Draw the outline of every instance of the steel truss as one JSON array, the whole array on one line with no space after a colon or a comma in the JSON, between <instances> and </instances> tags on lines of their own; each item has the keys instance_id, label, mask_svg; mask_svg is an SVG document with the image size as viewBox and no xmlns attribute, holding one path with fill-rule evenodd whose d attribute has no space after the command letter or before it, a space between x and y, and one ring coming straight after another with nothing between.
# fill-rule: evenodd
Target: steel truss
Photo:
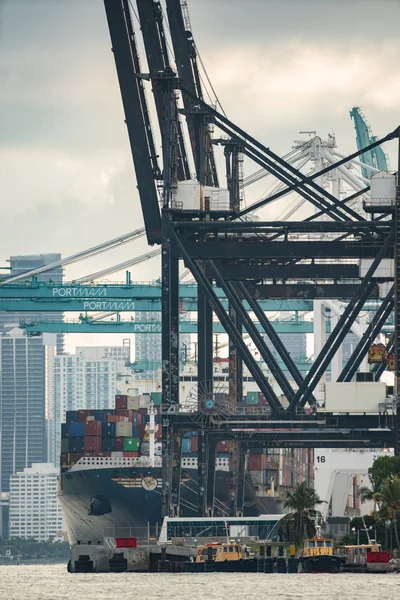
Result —
<instances>
[{"instance_id":1,"label":"steel truss","mask_svg":"<svg viewBox=\"0 0 400 600\"><path fill-rule=\"evenodd\" d=\"M154 181L158 176L152 150L148 112L140 89L143 75L133 57L137 52L131 30L126 0L105 0L107 14L138 183L147 236L150 243L162 243L162 350L164 505L167 514L179 514L179 494L181 437L185 431L200 429L198 464L199 484L198 509L201 514L212 512L215 462L214 441L219 438L232 440L231 463L237 471L243 468L243 449L250 444L279 447L371 447L395 445L398 451L398 415L352 416L320 415L316 413L313 393L345 336L369 298L378 296L378 283L387 278L375 274L383 258L395 258L394 288L386 297L339 379L346 381L354 374L366 350L368 337L379 333L393 305L395 314L396 391L397 397L400 371L399 353L400 267L400 190L398 186L396 207L383 207L375 211L371 220L357 213L348 203L369 190L369 186L341 200L316 183L317 178L389 140L399 138L400 128L366 147L309 176L273 152L203 100L194 41L191 32L186 30L180 0L165 0L178 73L177 77L171 69L163 33L159 2L137 0L162 138L163 154L163 209L160 217ZM275 297L279 285L284 297L296 298L307 289L312 297L351 298L307 375L303 379L258 302L260 298ZM182 259L198 284L198 384L206 398L197 411L207 411L207 426L200 426L193 413L182 414L179 399L179 263ZM182 113L186 120L198 183L218 187L210 127L215 127L229 138L225 140L227 176L231 193L230 210L212 213L204 207L191 213L178 210L172 202L174 190L187 171L180 120ZM231 148L245 155L280 181L285 188L245 210L238 207L239 169ZM250 222L242 219L246 214L294 190L318 211L302 222ZM223 419L213 412L219 401L213 388L213 314L217 317L229 337L229 408ZM242 394L242 363L246 365L268 403L266 412L250 419L237 414L235 404ZM279 398L259 367L243 338L244 330L249 335L286 397L286 404ZM253 312L295 382L293 388L249 316L247 306ZM241 512L241 503L237 480L230 481L231 493L230 512ZM370 259L371 264L365 276L359 277L359 259ZM223 304L213 283L226 295L229 305ZM178 109L177 90L182 94L184 111ZM307 286L296 286L296 281L309 280ZM331 220L315 221L324 214ZM306 408L314 413L307 418ZM347 285L352 294L343 292Z\"/></svg>"}]
</instances>

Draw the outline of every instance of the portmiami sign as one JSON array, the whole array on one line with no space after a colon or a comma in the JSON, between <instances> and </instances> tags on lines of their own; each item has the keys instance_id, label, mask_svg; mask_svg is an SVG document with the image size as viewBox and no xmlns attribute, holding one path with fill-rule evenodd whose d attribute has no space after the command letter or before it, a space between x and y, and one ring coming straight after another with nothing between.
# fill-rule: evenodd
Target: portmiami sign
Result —
<instances>
[{"instance_id":1,"label":"portmiami sign","mask_svg":"<svg viewBox=\"0 0 400 600\"><path fill-rule=\"evenodd\" d=\"M135 301L113 301L109 300L107 301L87 301L83 302L83 310L88 311L111 311L115 312L126 311L135 311Z\"/></svg>"},{"instance_id":2,"label":"portmiami sign","mask_svg":"<svg viewBox=\"0 0 400 600\"><path fill-rule=\"evenodd\" d=\"M58 287L52 289L53 297L74 298L97 297L107 297L107 287Z\"/></svg>"},{"instance_id":3,"label":"portmiami sign","mask_svg":"<svg viewBox=\"0 0 400 600\"><path fill-rule=\"evenodd\" d=\"M133 333L161 333L162 330L161 323L153 323L149 324L141 323L134 323L133 326Z\"/></svg>"}]
</instances>

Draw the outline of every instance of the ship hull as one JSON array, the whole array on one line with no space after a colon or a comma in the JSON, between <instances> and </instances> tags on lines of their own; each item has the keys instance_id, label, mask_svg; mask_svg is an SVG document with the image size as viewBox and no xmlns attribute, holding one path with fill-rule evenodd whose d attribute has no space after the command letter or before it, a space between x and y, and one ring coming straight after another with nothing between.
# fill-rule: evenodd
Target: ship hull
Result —
<instances>
[{"instance_id":1,"label":"ship hull","mask_svg":"<svg viewBox=\"0 0 400 600\"><path fill-rule=\"evenodd\" d=\"M140 539L156 537L162 523L162 469L155 467L151 468L139 467L125 467L123 468L99 468L76 470L70 470L61 474L61 484L59 499L62 506L68 537L70 544L85 543L98 544L108 537L136 537ZM197 516L197 469L185 469L180 495L181 517ZM215 494L217 506L227 508L229 499L229 473L216 470ZM244 512L245 516L257 516L260 511L250 477L246 477L245 507ZM157 481L156 489L148 490L144 488L142 482L148 476Z\"/></svg>"},{"instance_id":2,"label":"ship hull","mask_svg":"<svg viewBox=\"0 0 400 600\"><path fill-rule=\"evenodd\" d=\"M300 557L299 561L300 563L302 572L307 573L337 573L339 572L344 561L341 557L336 556L332 555L321 555L317 556Z\"/></svg>"}]
</instances>

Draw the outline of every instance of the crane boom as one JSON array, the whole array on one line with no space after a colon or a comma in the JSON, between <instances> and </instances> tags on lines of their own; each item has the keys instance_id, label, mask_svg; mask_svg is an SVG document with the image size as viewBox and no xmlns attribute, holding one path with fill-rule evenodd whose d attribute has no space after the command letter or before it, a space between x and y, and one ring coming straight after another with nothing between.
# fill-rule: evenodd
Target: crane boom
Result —
<instances>
[{"instance_id":1,"label":"crane boom","mask_svg":"<svg viewBox=\"0 0 400 600\"><path fill-rule=\"evenodd\" d=\"M183 88L187 89L195 96L201 99L203 98L197 61L197 52L191 32L186 29L180 0L167 0L166 4L169 24L179 78ZM198 180L203 184L218 187L218 179L209 129L210 117L202 111L195 108L196 103L186 94L182 92L192 151Z\"/></svg>"},{"instance_id":2,"label":"crane boom","mask_svg":"<svg viewBox=\"0 0 400 600\"><path fill-rule=\"evenodd\" d=\"M127 0L104 0L108 24L122 99L137 182L148 243L152 245L161 242L161 219L151 157L154 152L150 146L148 137L149 125L147 106L143 104L143 95L139 92L140 85L137 71L134 58L137 54L135 40L132 36L133 27ZM143 114L147 114L146 120Z\"/></svg>"}]
</instances>

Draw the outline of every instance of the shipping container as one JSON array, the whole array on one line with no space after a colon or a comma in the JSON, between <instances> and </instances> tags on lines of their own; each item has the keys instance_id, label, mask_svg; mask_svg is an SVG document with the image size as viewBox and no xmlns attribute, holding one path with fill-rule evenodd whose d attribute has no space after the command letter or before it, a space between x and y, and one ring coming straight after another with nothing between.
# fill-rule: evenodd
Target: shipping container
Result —
<instances>
[{"instance_id":1,"label":"shipping container","mask_svg":"<svg viewBox=\"0 0 400 600\"><path fill-rule=\"evenodd\" d=\"M111 454L112 457L115 458L122 458L123 456L123 451L112 451Z\"/></svg>"},{"instance_id":2,"label":"shipping container","mask_svg":"<svg viewBox=\"0 0 400 600\"><path fill-rule=\"evenodd\" d=\"M62 454L66 454L68 453L70 448L69 445L69 439L67 438L62 438L61 441L61 452Z\"/></svg>"},{"instance_id":3,"label":"shipping container","mask_svg":"<svg viewBox=\"0 0 400 600\"><path fill-rule=\"evenodd\" d=\"M61 426L61 437L64 438L68 438L69 436L69 424L67 423L62 423Z\"/></svg>"},{"instance_id":4,"label":"shipping container","mask_svg":"<svg viewBox=\"0 0 400 600\"><path fill-rule=\"evenodd\" d=\"M79 422L84 423L87 419L88 416L91 416L91 410L79 410Z\"/></svg>"},{"instance_id":5,"label":"shipping container","mask_svg":"<svg viewBox=\"0 0 400 600\"><path fill-rule=\"evenodd\" d=\"M138 438L134 437L128 437L124 439L124 443L123 447L124 451L139 451L140 440Z\"/></svg>"},{"instance_id":6,"label":"shipping container","mask_svg":"<svg viewBox=\"0 0 400 600\"><path fill-rule=\"evenodd\" d=\"M102 437L106 437L110 436L115 438L116 436L116 423L108 422L103 422L102 425Z\"/></svg>"},{"instance_id":7,"label":"shipping container","mask_svg":"<svg viewBox=\"0 0 400 600\"><path fill-rule=\"evenodd\" d=\"M135 424L133 424L132 427L132 437L139 437L138 434L138 426Z\"/></svg>"},{"instance_id":8,"label":"shipping container","mask_svg":"<svg viewBox=\"0 0 400 600\"><path fill-rule=\"evenodd\" d=\"M116 437L115 440L115 450L118 451L123 451L124 447L124 440L127 438L120 437Z\"/></svg>"},{"instance_id":9,"label":"shipping container","mask_svg":"<svg viewBox=\"0 0 400 600\"><path fill-rule=\"evenodd\" d=\"M132 410L124 409L118 409L117 408L116 413L118 416L122 416L127 418L129 422L132 422L132 418L133 412Z\"/></svg>"},{"instance_id":10,"label":"shipping container","mask_svg":"<svg viewBox=\"0 0 400 600\"><path fill-rule=\"evenodd\" d=\"M139 456L139 452L137 451L124 451L123 453L123 457L130 458L138 457Z\"/></svg>"},{"instance_id":11,"label":"shipping container","mask_svg":"<svg viewBox=\"0 0 400 600\"><path fill-rule=\"evenodd\" d=\"M116 439L117 438L109 436L111 437L102 437L101 440L101 450L103 451L112 452L116 450Z\"/></svg>"},{"instance_id":12,"label":"shipping container","mask_svg":"<svg viewBox=\"0 0 400 600\"><path fill-rule=\"evenodd\" d=\"M84 437L85 429L85 424L84 422L80 423L79 422L77 423L71 423L69 426L69 436L70 438L75 437Z\"/></svg>"},{"instance_id":13,"label":"shipping container","mask_svg":"<svg viewBox=\"0 0 400 600\"><path fill-rule=\"evenodd\" d=\"M198 450L198 437L196 436L191 438L191 451L193 452L197 452Z\"/></svg>"},{"instance_id":14,"label":"shipping container","mask_svg":"<svg viewBox=\"0 0 400 600\"><path fill-rule=\"evenodd\" d=\"M137 437L143 438L146 432L145 425L141 424L138 424L137 427L138 435Z\"/></svg>"},{"instance_id":15,"label":"shipping container","mask_svg":"<svg viewBox=\"0 0 400 600\"><path fill-rule=\"evenodd\" d=\"M127 405L128 397L127 395L116 395L115 398L115 405L116 409L127 409Z\"/></svg>"},{"instance_id":16,"label":"shipping container","mask_svg":"<svg viewBox=\"0 0 400 600\"><path fill-rule=\"evenodd\" d=\"M229 447L228 446L228 441L224 440L225 441L219 441L216 446L216 452L228 452Z\"/></svg>"},{"instance_id":17,"label":"shipping container","mask_svg":"<svg viewBox=\"0 0 400 600\"><path fill-rule=\"evenodd\" d=\"M116 415L110 415L107 420L111 423L126 422L128 422L128 418L124 416Z\"/></svg>"},{"instance_id":18,"label":"shipping container","mask_svg":"<svg viewBox=\"0 0 400 600\"><path fill-rule=\"evenodd\" d=\"M127 403L127 409L134 410L132 411L137 411L139 408L139 399L136 397L129 397Z\"/></svg>"},{"instance_id":19,"label":"shipping container","mask_svg":"<svg viewBox=\"0 0 400 600\"><path fill-rule=\"evenodd\" d=\"M103 450L102 445L102 438L99 436L85 436L84 441L84 450L87 451L91 451L95 452Z\"/></svg>"},{"instance_id":20,"label":"shipping container","mask_svg":"<svg viewBox=\"0 0 400 600\"><path fill-rule=\"evenodd\" d=\"M85 437L88 436L96 436L101 437L102 435L102 422L100 421L96 421L92 420L94 421L86 421L85 424Z\"/></svg>"},{"instance_id":21,"label":"shipping container","mask_svg":"<svg viewBox=\"0 0 400 600\"><path fill-rule=\"evenodd\" d=\"M72 411L67 411L66 414L66 423L69 424L80 421L79 420L79 411L76 410Z\"/></svg>"},{"instance_id":22,"label":"shipping container","mask_svg":"<svg viewBox=\"0 0 400 600\"><path fill-rule=\"evenodd\" d=\"M68 438L69 442L69 449L70 453L80 453L84 451L84 436L80 437L72 437Z\"/></svg>"},{"instance_id":23,"label":"shipping container","mask_svg":"<svg viewBox=\"0 0 400 600\"><path fill-rule=\"evenodd\" d=\"M249 471L261 471L265 469L266 469L267 463L267 457L263 454L251 454L248 458L248 467Z\"/></svg>"},{"instance_id":24,"label":"shipping container","mask_svg":"<svg viewBox=\"0 0 400 600\"><path fill-rule=\"evenodd\" d=\"M117 422L116 425L116 437L132 437L132 424L128 422Z\"/></svg>"},{"instance_id":25,"label":"shipping container","mask_svg":"<svg viewBox=\"0 0 400 600\"><path fill-rule=\"evenodd\" d=\"M101 410L97 409L91 411L93 416L94 416L96 421L107 421L108 413L108 411L106 410Z\"/></svg>"},{"instance_id":26,"label":"shipping container","mask_svg":"<svg viewBox=\"0 0 400 600\"><path fill-rule=\"evenodd\" d=\"M162 402L162 393L160 392L152 392L151 395L151 399L155 406L161 406Z\"/></svg>"},{"instance_id":27,"label":"shipping container","mask_svg":"<svg viewBox=\"0 0 400 600\"><path fill-rule=\"evenodd\" d=\"M247 399L247 404L258 404L259 400L259 392L249 391L248 390L246 401Z\"/></svg>"}]
</instances>

